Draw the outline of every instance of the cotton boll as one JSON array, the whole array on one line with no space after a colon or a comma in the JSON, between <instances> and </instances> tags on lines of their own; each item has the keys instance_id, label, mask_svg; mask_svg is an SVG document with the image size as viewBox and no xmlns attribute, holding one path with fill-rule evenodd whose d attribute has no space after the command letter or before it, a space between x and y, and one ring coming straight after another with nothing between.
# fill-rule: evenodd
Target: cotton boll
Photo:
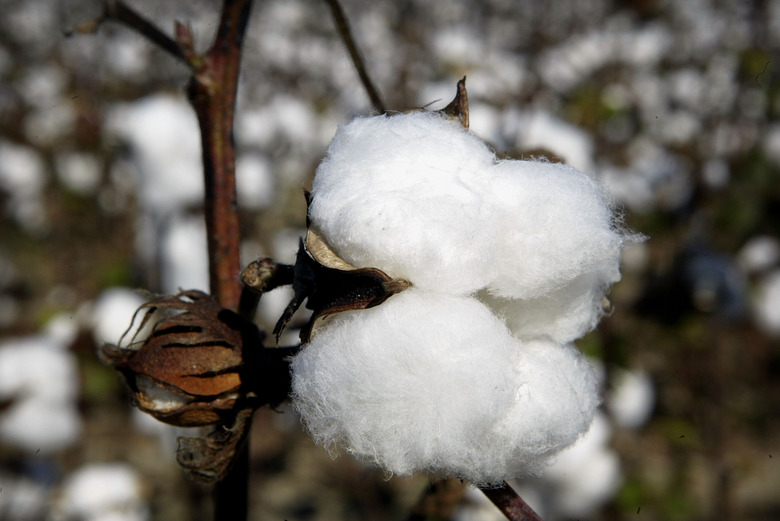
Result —
<instances>
[{"instance_id":1,"label":"cotton boll","mask_svg":"<svg viewBox=\"0 0 780 521\"><path fill-rule=\"evenodd\" d=\"M90 520L143 521L149 519L149 511L143 496L142 484L136 472L128 466L118 463L105 463L103 464L93 464L83 467L70 476L64 486L63 494L55 510L53 520L77 519Z\"/></svg>"},{"instance_id":2,"label":"cotton boll","mask_svg":"<svg viewBox=\"0 0 780 521\"><path fill-rule=\"evenodd\" d=\"M738 265L744 272L749 274L760 273L769 270L780 261L780 241L771 236L765 235L760 235L750 239L741 249L737 256Z\"/></svg>"},{"instance_id":3,"label":"cotton boll","mask_svg":"<svg viewBox=\"0 0 780 521\"><path fill-rule=\"evenodd\" d=\"M521 161L510 160L501 162L491 169L497 174L491 178L492 198L502 211L502 220L494 225L502 231L498 239L497 263L498 276L489 289L499 297L530 299L558 289L579 276L592 272L604 272L606 280L617 280L613 268L620 255L625 236L616 224L616 217L602 186L591 177L566 165L536 161Z\"/></svg>"},{"instance_id":4,"label":"cotton boll","mask_svg":"<svg viewBox=\"0 0 780 521\"><path fill-rule=\"evenodd\" d=\"M9 400L11 405L0 413L0 441L30 452L42 451L49 452L61 449L76 442L81 432L81 422L73 400L77 391L78 377L75 359L57 341L47 336L40 335L24 338L7 340L0 347L0 400Z\"/></svg>"},{"instance_id":5,"label":"cotton boll","mask_svg":"<svg viewBox=\"0 0 780 521\"><path fill-rule=\"evenodd\" d=\"M317 170L313 185L310 215L313 225L321 230L334 250L348 262L358 267L379 267L393 277L407 279L420 288L439 289L455 294L466 294L488 283L489 265L495 243L495 227L484 224L495 222L494 207L489 200L487 170L494 160L494 155L483 142L453 121L447 120L437 113L422 113L359 118L340 128L330 145L327 156Z\"/></svg>"},{"instance_id":6,"label":"cotton boll","mask_svg":"<svg viewBox=\"0 0 780 521\"><path fill-rule=\"evenodd\" d=\"M201 217L186 216L176 216L171 218L161 236L161 276L164 293L176 293L182 288L208 288L209 284L206 228L205 223Z\"/></svg>"},{"instance_id":7,"label":"cotton boll","mask_svg":"<svg viewBox=\"0 0 780 521\"><path fill-rule=\"evenodd\" d=\"M201 144L196 115L185 99L163 94L148 97L112 110L107 119L107 126L118 135L128 140L136 154L135 158L142 176L139 192L143 205L148 212L164 215L173 213L187 206L199 204L203 199L204 186L202 172Z\"/></svg>"},{"instance_id":8,"label":"cotton boll","mask_svg":"<svg viewBox=\"0 0 780 521\"><path fill-rule=\"evenodd\" d=\"M586 361L573 348L544 344L521 345L491 311L474 299L429 293L411 288L368 310L340 313L318 329L312 340L293 361L293 400L314 439L328 447L344 446L350 452L393 473L404 475L420 471L464 478L477 483L495 483L509 477L538 472L549 456L574 441L587 427L598 403L595 382Z\"/></svg>"},{"instance_id":9,"label":"cotton boll","mask_svg":"<svg viewBox=\"0 0 780 521\"><path fill-rule=\"evenodd\" d=\"M612 266L606 267L603 271L581 275L560 288L540 297L528 299L504 299L496 297L487 292L481 292L478 297L493 309L496 314L503 317L514 335L524 341L542 338L547 338L557 343L567 343L581 337L588 332L594 329L605 312L604 297L611 284L620 279L617 258Z\"/></svg>"},{"instance_id":10,"label":"cotton boll","mask_svg":"<svg viewBox=\"0 0 780 521\"><path fill-rule=\"evenodd\" d=\"M76 363L72 355L64 349L59 343L44 335L32 336L5 340L0 346L0 397L4 398L36 396L56 400L66 400L74 397L77 389L78 379Z\"/></svg>"},{"instance_id":11,"label":"cotton boll","mask_svg":"<svg viewBox=\"0 0 780 521\"><path fill-rule=\"evenodd\" d=\"M92 316L93 337L96 345L100 346L106 343L118 344L120 338L127 331L135 313L145 300L137 291L126 288L113 288L103 291L95 303Z\"/></svg>"},{"instance_id":12,"label":"cotton boll","mask_svg":"<svg viewBox=\"0 0 780 521\"><path fill-rule=\"evenodd\" d=\"M20 400L9 409L0 415L0 440L12 445L29 453L49 453L66 448L79 441L82 429L79 413L74 403L53 400L38 396Z\"/></svg>"},{"instance_id":13,"label":"cotton boll","mask_svg":"<svg viewBox=\"0 0 780 521\"><path fill-rule=\"evenodd\" d=\"M762 279L757 298L753 306L753 313L759 325L766 333L775 337L780 337L780 270L774 270Z\"/></svg>"},{"instance_id":14,"label":"cotton boll","mask_svg":"<svg viewBox=\"0 0 780 521\"><path fill-rule=\"evenodd\" d=\"M655 404L655 390L651 379L644 371L613 370L613 388L606 399L606 405L612 417L619 426L628 429L638 428L646 422L652 414Z\"/></svg>"}]
</instances>

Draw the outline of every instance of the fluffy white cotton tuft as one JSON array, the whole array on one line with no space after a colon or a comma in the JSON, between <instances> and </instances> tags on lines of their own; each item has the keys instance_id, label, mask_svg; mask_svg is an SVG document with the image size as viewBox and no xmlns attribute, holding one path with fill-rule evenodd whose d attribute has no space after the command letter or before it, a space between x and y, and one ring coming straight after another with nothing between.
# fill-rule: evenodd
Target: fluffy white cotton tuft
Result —
<instances>
[{"instance_id":1,"label":"fluffy white cotton tuft","mask_svg":"<svg viewBox=\"0 0 780 521\"><path fill-rule=\"evenodd\" d=\"M496 243L494 222L497 218L485 176L495 157L481 140L469 133L457 122L446 120L437 114L421 112L407 115L359 118L340 128L330 145L327 156L317 170L312 189L313 201L310 208L310 218L342 257L355 266L379 266L392 276L409 280L419 287L434 289L444 286L451 293L470 293L489 283L489 266Z\"/></svg>"},{"instance_id":2,"label":"fluffy white cotton tuft","mask_svg":"<svg viewBox=\"0 0 780 521\"><path fill-rule=\"evenodd\" d=\"M624 241L624 235L616 226L614 213L602 186L589 176L563 164L534 161L506 160L495 165L492 170L496 175L491 177L492 203L501 208L500 234L495 268L499 275L490 288L498 296L527 299L541 296L559 288L583 274L605 272L604 278L615 281L616 264Z\"/></svg>"},{"instance_id":3,"label":"fluffy white cotton tuft","mask_svg":"<svg viewBox=\"0 0 780 521\"><path fill-rule=\"evenodd\" d=\"M547 338L558 343L570 342L593 330L607 310L603 298L610 286L620 278L616 259L611 269L607 268L600 272L581 275L560 288L542 296L528 299L507 299L496 297L487 292L481 292L478 297L495 311L494 312L505 319L510 330L519 338L523 340L542 339Z\"/></svg>"},{"instance_id":4,"label":"fluffy white cotton tuft","mask_svg":"<svg viewBox=\"0 0 780 521\"><path fill-rule=\"evenodd\" d=\"M521 345L489 309L474 299L430 293L412 288L369 310L340 313L331 319L293 361L293 400L315 440L330 448L342 446L357 456L400 476L421 471L464 478L479 483L494 483L511 476L520 476L538 472L549 456L569 444L588 428L598 402L594 379L587 363L574 348L538 343Z\"/></svg>"}]
</instances>

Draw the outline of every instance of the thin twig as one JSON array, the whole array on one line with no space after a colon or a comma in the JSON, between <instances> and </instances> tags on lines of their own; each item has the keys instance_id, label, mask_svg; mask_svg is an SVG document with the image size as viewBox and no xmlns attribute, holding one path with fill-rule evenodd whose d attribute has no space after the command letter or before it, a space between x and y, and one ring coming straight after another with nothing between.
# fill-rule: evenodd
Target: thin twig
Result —
<instances>
[{"instance_id":1,"label":"thin twig","mask_svg":"<svg viewBox=\"0 0 780 521\"><path fill-rule=\"evenodd\" d=\"M511 521L542 521L540 517L531 508L505 481L499 488L480 487L480 489L493 504Z\"/></svg>"},{"instance_id":2,"label":"thin twig","mask_svg":"<svg viewBox=\"0 0 780 521\"><path fill-rule=\"evenodd\" d=\"M136 31L144 36L159 47L178 59L186 63L188 61L178 44L148 20L144 18L119 0L104 0L104 12L102 20L111 19L122 23Z\"/></svg>"},{"instance_id":3,"label":"thin twig","mask_svg":"<svg viewBox=\"0 0 780 521\"><path fill-rule=\"evenodd\" d=\"M385 105L377 89L370 78L354 39L347 19L343 9L337 0L327 0L336 24L339 33L346 46L363 85L375 109L380 113L386 113Z\"/></svg>"}]
</instances>

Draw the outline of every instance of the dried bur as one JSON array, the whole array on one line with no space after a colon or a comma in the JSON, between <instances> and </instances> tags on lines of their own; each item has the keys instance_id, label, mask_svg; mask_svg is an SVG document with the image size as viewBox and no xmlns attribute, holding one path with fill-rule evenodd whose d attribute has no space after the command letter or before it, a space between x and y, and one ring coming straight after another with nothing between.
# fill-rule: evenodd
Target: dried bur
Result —
<instances>
[{"instance_id":1,"label":"dried bur","mask_svg":"<svg viewBox=\"0 0 780 521\"><path fill-rule=\"evenodd\" d=\"M404 280L394 279L378 268L355 268L336 254L317 230L311 227L311 222L307 219L307 234L305 240L301 240L294 267L293 287L294 295L273 330L277 340L294 314L306 299L306 307L313 311L311 318L301 331L300 338L304 344L310 340L317 320L342 311L365 309L379 305L393 295L407 288L412 284ZM307 204L311 203L310 193L306 192Z\"/></svg>"},{"instance_id":2,"label":"dried bur","mask_svg":"<svg viewBox=\"0 0 780 521\"><path fill-rule=\"evenodd\" d=\"M255 326L230 310L224 309L210 296L200 291L190 290L171 296L164 296L151 300L139 308L129 329L116 345L106 344L101 349L101 356L122 374L139 409L168 424L185 427L210 427L201 437L179 438L177 460L194 479L206 482L218 481L225 475L246 436L251 415L256 408L265 405L275 406L285 399L289 389L289 369L284 350L263 348L263 336ZM123 341L140 317L140 322L125 346ZM137 338L148 330L148 335L142 342Z\"/></svg>"}]
</instances>

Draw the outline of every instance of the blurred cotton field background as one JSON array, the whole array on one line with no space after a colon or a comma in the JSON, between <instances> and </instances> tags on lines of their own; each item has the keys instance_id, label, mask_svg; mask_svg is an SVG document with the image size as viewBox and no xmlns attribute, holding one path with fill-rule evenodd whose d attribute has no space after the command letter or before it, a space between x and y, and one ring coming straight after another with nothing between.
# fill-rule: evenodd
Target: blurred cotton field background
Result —
<instances>
[{"instance_id":1,"label":"blurred cotton field background","mask_svg":"<svg viewBox=\"0 0 780 521\"><path fill-rule=\"evenodd\" d=\"M599 176L625 210L628 227L651 237L625 254L622 280L611 293L616 312L578 344L592 359L602 382L605 406L585 439L562 454L543 477L513 484L546 519L686 520L691 519L771 520L780 517L780 140L780 2L634 0L625 2L557 0L546 2L494 0L343 2L371 74L392 109L446 105L460 76L468 76L471 130L503 154L514 157L547 156ZM133 411L117 375L96 360L95 345L118 339L146 290L208 289L199 138L195 116L181 93L188 71L130 30L108 23L94 35L63 36L66 29L100 14L99 4L86 0L0 0L0 473L0 520L152 519L209 519L208 493L185 480L173 459L175 431ZM339 123L373 111L322 1L269 0L256 2L245 48L235 133L245 262L261 255L292 262L304 224L305 204L302 194ZM344 456L334 460L306 436L291 410L259 411L253 434L251 518L259 520L403 519L426 485L426 477L391 479ZM128 2L169 32L175 18L191 24L201 50L209 43L219 8L217 1L157 2ZM469 491L453 515L458 520L496 520L499 512ZM272 325L289 297L280 289L263 299L257 322Z\"/></svg>"}]
</instances>

